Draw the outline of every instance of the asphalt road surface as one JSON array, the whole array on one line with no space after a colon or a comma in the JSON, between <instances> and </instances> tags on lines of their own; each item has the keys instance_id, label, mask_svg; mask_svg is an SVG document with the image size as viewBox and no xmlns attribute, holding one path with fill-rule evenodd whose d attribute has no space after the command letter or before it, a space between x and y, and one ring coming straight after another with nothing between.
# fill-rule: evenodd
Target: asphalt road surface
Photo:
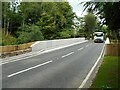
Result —
<instances>
[{"instance_id":1,"label":"asphalt road surface","mask_svg":"<svg viewBox=\"0 0 120 90\"><path fill-rule=\"evenodd\" d=\"M57 50L47 53L42 54L31 58L25 59L18 61L9 63L2 65L2 87L5 88L78 88L90 70L94 64L97 60L101 53L104 43L95 43L91 41L87 41L87 42L79 44L65 48Z\"/></svg>"}]
</instances>

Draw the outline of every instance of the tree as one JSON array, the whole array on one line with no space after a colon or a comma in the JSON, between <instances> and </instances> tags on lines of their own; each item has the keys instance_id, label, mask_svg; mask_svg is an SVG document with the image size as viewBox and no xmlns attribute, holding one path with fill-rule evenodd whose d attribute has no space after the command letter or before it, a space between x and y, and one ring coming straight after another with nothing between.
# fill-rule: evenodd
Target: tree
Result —
<instances>
[{"instance_id":1,"label":"tree","mask_svg":"<svg viewBox=\"0 0 120 90\"><path fill-rule=\"evenodd\" d=\"M14 6L15 7L11 7L11 3L12 4L14 3L6 2L2 2L2 18L3 16L2 20L3 24L2 22L3 33L7 35L10 34L14 35L15 37L15 32L16 32L19 26L21 26L21 19L22 19L20 14L15 11L17 10L11 8L17 8Z\"/></svg>"},{"instance_id":2,"label":"tree","mask_svg":"<svg viewBox=\"0 0 120 90\"><path fill-rule=\"evenodd\" d=\"M3 21L2 25L3 31L4 34L8 34L9 21L10 17L9 19L10 6L10 3L8 2L2 2L2 23Z\"/></svg>"},{"instance_id":3,"label":"tree","mask_svg":"<svg viewBox=\"0 0 120 90\"><path fill-rule=\"evenodd\" d=\"M71 27L73 23L72 19L74 18L74 14L71 7L68 3L64 2L58 2L60 3L52 2L47 2L43 3L33 3L35 4L34 6L37 8L30 8L33 9L29 11L29 14L25 14L27 15L28 15L28 16L25 21L25 22L29 23L26 21L31 20L32 22L33 23L29 22L31 24L35 24L39 26L40 27L43 34L46 40L47 39L54 39L60 37L59 33L60 35L60 31L61 32L65 30L65 28L70 29L71 29ZM41 12L36 12L36 13L34 11L39 11ZM35 13L31 13L32 11ZM27 5L29 6L33 5L31 4L32 5ZM34 20L33 18L34 16Z\"/></svg>"},{"instance_id":4,"label":"tree","mask_svg":"<svg viewBox=\"0 0 120 90\"><path fill-rule=\"evenodd\" d=\"M19 7L19 12L23 17L23 22L22 26L24 27L25 24L34 24L40 27L41 32L42 32L45 39L54 39L59 38L61 37L60 32L62 32L67 29L71 29L71 26L74 24L72 19L74 18L74 14L71 7L68 2L58 2L60 3L54 2L46 2L42 3L44 2L36 3L37 2L32 3L22 2Z\"/></svg>"},{"instance_id":5,"label":"tree","mask_svg":"<svg viewBox=\"0 0 120 90\"><path fill-rule=\"evenodd\" d=\"M84 30L85 34L85 37L88 39L92 38L92 36L96 26L96 22L97 23L95 15L90 12L89 11L87 15L85 15L85 19L84 17L85 21L85 27L84 25L85 28L85 32Z\"/></svg>"},{"instance_id":6,"label":"tree","mask_svg":"<svg viewBox=\"0 0 120 90\"><path fill-rule=\"evenodd\" d=\"M118 33L120 28L120 22L119 24L120 19L119 15L120 17L120 2L87 2L85 3L84 4L85 9L88 9L89 8L93 10L95 14L99 16L100 19L103 19L101 21L103 22L101 22L104 26L104 24L108 25L109 31L112 32L116 33L116 37Z\"/></svg>"},{"instance_id":7,"label":"tree","mask_svg":"<svg viewBox=\"0 0 120 90\"><path fill-rule=\"evenodd\" d=\"M32 40L37 40L32 37L28 35L32 35L32 34L39 31L43 36L45 40L53 39L66 38L72 37L72 31L71 26L75 23L73 22L74 14L71 7L68 2L58 2L60 3L54 2L20 2L20 4L15 2L8 3L4 5L3 3L4 8L3 9L4 13L3 14L3 20L4 22L2 26L6 29L4 31L10 34L16 38L19 39L19 43L23 43L28 42ZM32 29L30 29L34 27L32 26L37 27L37 31ZM69 35L69 37L66 37L65 34L61 34L64 33L68 33ZM27 32L29 26L30 28L29 32Z\"/></svg>"}]
</instances>

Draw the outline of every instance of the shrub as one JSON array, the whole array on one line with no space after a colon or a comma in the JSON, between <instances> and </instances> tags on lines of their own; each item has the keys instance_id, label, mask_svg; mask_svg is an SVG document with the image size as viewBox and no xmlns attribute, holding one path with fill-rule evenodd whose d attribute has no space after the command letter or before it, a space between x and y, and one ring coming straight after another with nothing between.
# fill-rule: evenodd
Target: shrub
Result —
<instances>
[{"instance_id":1,"label":"shrub","mask_svg":"<svg viewBox=\"0 0 120 90\"><path fill-rule=\"evenodd\" d=\"M5 45L13 45L17 44L17 39L14 37L10 35L4 35L3 33L2 38L2 43L3 47Z\"/></svg>"},{"instance_id":2,"label":"shrub","mask_svg":"<svg viewBox=\"0 0 120 90\"><path fill-rule=\"evenodd\" d=\"M73 30L65 29L63 31L58 34L60 34L60 38L70 38L74 36L74 31Z\"/></svg>"},{"instance_id":3,"label":"shrub","mask_svg":"<svg viewBox=\"0 0 120 90\"><path fill-rule=\"evenodd\" d=\"M20 27L20 29L18 33L18 43L22 44L20 43L26 43L35 41L42 40L44 39L39 27L35 25L25 25L24 27Z\"/></svg>"}]
</instances>

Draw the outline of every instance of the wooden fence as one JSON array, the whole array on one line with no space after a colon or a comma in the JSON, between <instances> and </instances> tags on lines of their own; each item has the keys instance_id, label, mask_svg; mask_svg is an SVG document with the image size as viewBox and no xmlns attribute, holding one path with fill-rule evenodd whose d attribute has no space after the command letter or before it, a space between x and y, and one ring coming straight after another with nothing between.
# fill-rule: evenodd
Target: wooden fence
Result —
<instances>
[{"instance_id":1,"label":"wooden fence","mask_svg":"<svg viewBox=\"0 0 120 90\"><path fill-rule=\"evenodd\" d=\"M120 44L107 44L106 51L106 55L115 56L120 56Z\"/></svg>"},{"instance_id":2,"label":"wooden fence","mask_svg":"<svg viewBox=\"0 0 120 90\"><path fill-rule=\"evenodd\" d=\"M31 43L27 43L19 45L14 45L4 46L0 46L0 51L1 53L6 52L11 52L19 50L24 50L30 47L33 43L32 41Z\"/></svg>"}]
</instances>

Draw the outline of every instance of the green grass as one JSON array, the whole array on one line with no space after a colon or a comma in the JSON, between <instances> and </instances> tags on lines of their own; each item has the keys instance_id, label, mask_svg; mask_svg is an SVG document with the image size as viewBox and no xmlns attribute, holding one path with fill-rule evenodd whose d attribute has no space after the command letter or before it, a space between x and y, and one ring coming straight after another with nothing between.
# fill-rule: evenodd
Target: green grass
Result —
<instances>
[{"instance_id":1,"label":"green grass","mask_svg":"<svg viewBox=\"0 0 120 90\"><path fill-rule=\"evenodd\" d=\"M95 78L91 87L92 88L119 88L117 87L120 86L119 84L118 86L118 82L118 56L105 56L101 66L100 67L100 68Z\"/></svg>"}]
</instances>

